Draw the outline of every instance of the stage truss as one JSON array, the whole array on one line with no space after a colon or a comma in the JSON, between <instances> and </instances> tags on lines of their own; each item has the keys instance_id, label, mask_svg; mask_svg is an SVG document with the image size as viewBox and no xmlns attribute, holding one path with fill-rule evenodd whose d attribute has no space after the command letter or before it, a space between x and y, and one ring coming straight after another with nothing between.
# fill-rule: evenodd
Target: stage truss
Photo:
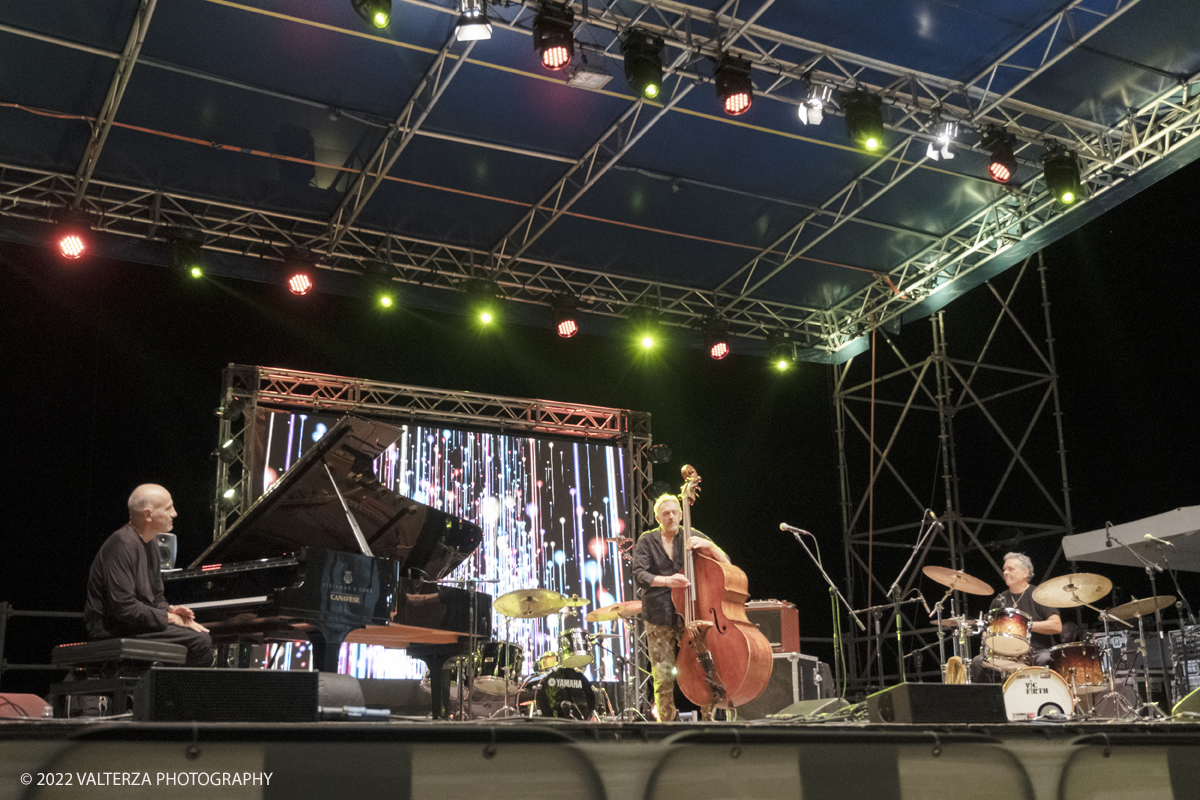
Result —
<instances>
[{"instance_id":1,"label":"stage truss","mask_svg":"<svg viewBox=\"0 0 1200 800\"><path fill-rule=\"evenodd\" d=\"M652 443L649 413L618 409L427 388L268 367L231 364L223 371L218 446L217 470L214 506L214 539L220 538L255 501L249 459L256 433L257 410L306 411L330 414L353 414L392 423L434 423L514 434L559 436L603 441L623 447L630 470L627 477L634 537L656 525L648 492L653 480L653 466L646 453ZM649 680L635 669L629 678L631 708L642 709L649 694ZM635 664L640 664L645 641L635 632L631 634Z\"/></svg>"},{"instance_id":2,"label":"stage truss","mask_svg":"<svg viewBox=\"0 0 1200 800\"><path fill-rule=\"evenodd\" d=\"M577 19L597 35L612 34L610 43L579 46L618 60L618 34L636 25L666 40L666 78L661 107L637 100L577 158L521 149L523 155L564 164L564 173L506 234L486 247L468 247L356 225L360 212L414 137L439 135L422 126L472 51L473 43L458 43L451 34L395 120L355 117L386 132L373 154L362 163L322 165L344 173L347 193L331 218L306 217L93 177L133 68L162 68L163 64L139 56L156 4L143 0L122 53L88 49L119 64L80 165L74 175L0 163L0 216L43 221L55 210L72 206L93 215L98 231L160 242L183 231L201 235L205 249L281 264L287 254L302 250L320 258L317 268L361 274L364 260L388 263L393 281L461 293L470 279L493 279L510 301L550 307L556 296L576 297L590 314L620 318L647 304L657 308L664 324L696 329L714 315L727 320L731 336L755 339L786 329L810 360L838 363L858 351L858 339L877 326L896 323L950 285L974 286L994 259L1079 208L1063 209L1052 200L1039 170L1018 190L1000 193L946 233L904 232L925 237L922 248L878 269L873 280L826 307L811 307L767 297L762 286L838 229L848 225L888 226L864 218L863 211L926 164L925 147L932 139L935 110L974 130L997 125L1015 137L1019 162L1034 166L1044 144L1065 145L1077 154L1092 202L1200 136L1200 98L1191 75L1109 126L1018 100L1016 94L1136 6L1140 0L1071 0L966 82L923 73L758 25L757 20L775 1L765 0L739 20L737 3L717 12L673 0L636 0L636 14L624 16L614 1L573 4ZM889 151L814 206L765 197L797 207L795 225L714 285L686 285L529 257L530 247L610 170L632 168L621 162L635 143L705 76L696 70L699 63L724 52L750 61L760 99L797 105L800 87L810 81L839 90L861 88L878 95L890 110L887 126L898 135ZM524 0L491 9L508 29L529 35L538 1ZM79 50L79 44L8 26L4 31ZM239 89L311 105L311 100L233 81ZM1023 77L1003 93L992 91L993 82L1015 73ZM485 148L502 145L454 136L463 144ZM449 14L458 12L418 0L405 1ZM211 142L214 149L242 150L236 144Z\"/></svg>"},{"instance_id":3,"label":"stage truss","mask_svg":"<svg viewBox=\"0 0 1200 800\"><path fill-rule=\"evenodd\" d=\"M1035 580L1052 572L1061 554L1061 537L1073 531L1044 261L1041 253L1021 264L1007 292L990 283L985 285L999 307L975 358L952 357L943 311L931 316L932 351L918 361L903 354L900 343L878 330L874 381L870 352L835 368L835 392L847 598L856 609L890 604L887 591L913 551L926 508L933 509L942 525L916 557L900 585L900 614L889 606L880 611L881 647L877 646L872 614L860 614L869 631L845 624L850 691L867 691L921 674L924 680L941 680L940 669L916 670L915 651L931 645L921 661L938 666L937 636L924 607L912 593L926 563L963 570L1000 589L1003 553L1034 549ZM1014 302L1023 284L1041 283L1041 320L1021 320ZM943 588L923 578L927 603L931 608L942 596ZM968 609L973 613L987 607L991 597L972 597ZM895 659L898 639L907 657L902 666ZM961 614L966 596L957 591L953 598ZM875 408L875 431L872 439L871 403ZM947 599L943 619L952 614ZM945 655L952 654L948 636Z\"/></svg>"}]
</instances>

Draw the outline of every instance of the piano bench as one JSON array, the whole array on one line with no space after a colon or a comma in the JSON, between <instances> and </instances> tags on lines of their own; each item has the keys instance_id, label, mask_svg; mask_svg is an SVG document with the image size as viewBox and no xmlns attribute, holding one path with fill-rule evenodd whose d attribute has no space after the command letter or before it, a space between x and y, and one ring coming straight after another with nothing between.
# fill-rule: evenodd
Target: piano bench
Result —
<instances>
[{"instance_id":1,"label":"piano bench","mask_svg":"<svg viewBox=\"0 0 1200 800\"><path fill-rule=\"evenodd\" d=\"M88 716L105 716L123 713L130 710L134 693L146 672L155 664L182 665L187 659L187 649L183 645L128 638L119 638L59 645L51 650L51 664L72 670L65 681L51 685L49 698L56 717Z\"/></svg>"}]
</instances>

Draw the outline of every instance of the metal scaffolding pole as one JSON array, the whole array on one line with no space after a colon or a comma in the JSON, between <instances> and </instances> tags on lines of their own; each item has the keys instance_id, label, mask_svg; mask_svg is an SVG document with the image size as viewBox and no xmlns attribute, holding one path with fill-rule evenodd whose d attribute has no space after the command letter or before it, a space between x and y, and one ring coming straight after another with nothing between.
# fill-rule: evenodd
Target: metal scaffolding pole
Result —
<instances>
[{"instance_id":1,"label":"metal scaffolding pole","mask_svg":"<svg viewBox=\"0 0 1200 800\"><path fill-rule=\"evenodd\" d=\"M929 606L942 596L942 586L923 579L921 567L928 563L965 571L997 587L1003 552L1035 549L1041 557L1039 573L1052 571L1059 557L1061 537L1072 531L1061 407L1051 328L1046 266L1040 253L1010 272L1012 283L1004 292L993 282L986 285L997 307L990 329L981 328L977 311L958 328L942 311L931 317L928 339L914 325L903 342L884 333L874 360L862 356L835 367L834 390L847 596L856 608L866 608L868 595L878 604L915 546L928 509L934 510L943 527L915 559L900 588L902 598L922 591ZM859 693L897 681L902 673L898 640L908 680L941 680L939 668L922 669L920 650L937 642L923 605L913 602L885 615L880 635L852 630L847 639L850 692ZM952 596L956 614L983 610L986 598L967 599L957 591ZM1041 310L1030 311L1032 294L1036 268ZM885 674L872 674L881 650ZM920 347L926 354L918 360L904 355ZM866 513L874 491L874 515ZM971 348L971 359L954 354Z\"/></svg>"}]
</instances>

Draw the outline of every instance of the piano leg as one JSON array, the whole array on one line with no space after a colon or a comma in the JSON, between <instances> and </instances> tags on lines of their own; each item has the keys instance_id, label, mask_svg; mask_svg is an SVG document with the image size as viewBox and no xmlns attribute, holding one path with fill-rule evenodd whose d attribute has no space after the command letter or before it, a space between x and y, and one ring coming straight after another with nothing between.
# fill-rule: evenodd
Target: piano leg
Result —
<instances>
[{"instance_id":1,"label":"piano leg","mask_svg":"<svg viewBox=\"0 0 1200 800\"><path fill-rule=\"evenodd\" d=\"M431 711L433 719L444 720L449 719L449 707L450 703L449 690L449 684L445 678L444 665L453 653L429 653L415 656L427 664L429 671L432 707Z\"/></svg>"},{"instance_id":2,"label":"piano leg","mask_svg":"<svg viewBox=\"0 0 1200 800\"><path fill-rule=\"evenodd\" d=\"M313 654L312 664L314 669L323 672L338 673L340 647L347 635L352 631L364 626L362 625L344 625L325 623L307 631L312 648Z\"/></svg>"}]
</instances>

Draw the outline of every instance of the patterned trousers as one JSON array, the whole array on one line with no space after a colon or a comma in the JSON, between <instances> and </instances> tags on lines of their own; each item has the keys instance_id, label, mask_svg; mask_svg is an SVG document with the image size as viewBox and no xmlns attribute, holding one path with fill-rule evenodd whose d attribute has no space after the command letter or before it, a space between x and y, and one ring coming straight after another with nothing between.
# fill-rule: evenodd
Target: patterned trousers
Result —
<instances>
[{"instance_id":1,"label":"patterned trousers","mask_svg":"<svg viewBox=\"0 0 1200 800\"><path fill-rule=\"evenodd\" d=\"M670 722L676 719L677 713L673 697L675 682L676 649L684 633L682 621L676 620L675 624L670 626L656 625L648 622L644 623L654 684L655 705L659 722Z\"/></svg>"}]
</instances>

